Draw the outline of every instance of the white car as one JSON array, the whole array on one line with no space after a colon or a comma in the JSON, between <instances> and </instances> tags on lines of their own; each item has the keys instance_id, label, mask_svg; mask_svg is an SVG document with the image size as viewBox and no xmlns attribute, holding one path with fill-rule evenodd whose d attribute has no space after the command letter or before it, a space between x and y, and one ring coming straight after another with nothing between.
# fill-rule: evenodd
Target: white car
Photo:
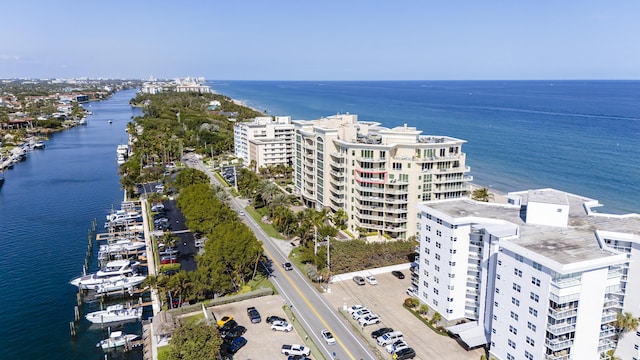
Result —
<instances>
[{"instance_id":1,"label":"white car","mask_svg":"<svg viewBox=\"0 0 640 360\"><path fill-rule=\"evenodd\" d=\"M352 314L354 313L362 309L363 309L367 308L363 305L354 305L350 307L347 310L350 315L354 315Z\"/></svg>"},{"instance_id":2,"label":"white car","mask_svg":"<svg viewBox=\"0 0 640 360\"><path fill-rule=\"evenodd\" d=\"M336 340L331 333L331 332L326 329L324 329L321 331L321 335L328 345L332 345L336 344Z\"/></svg>"},{"instance_id":3,"label":"white car","mask_svg":"<svg viewBox=\"0 0 640 360\"><path fill-rule=\"evenodd\" d=\"M376 278L372 275L370 275L366 277L367 282L371 285L376 285L378 284Z\"/></svg>"},{"instance_id":4,"label":"white car","mask_svg":"<svg viewBox=\"0 0 640 360\"><path fill-rule=\"evenodd\" d=\"M369 309L365 308L364 308L352 314L352 318L355 320L358 320L363 317L369 314L371 314L371 312Z\"/></svg>"},{"instance_id":5,"label":"white car","mask_svg":"<svg viewBox=\"0 0 640 360\"><path fill-rule=\"evenodd\" d=\"M392 344L386 346L386 349L387 353L392 354L404 348L408 348L409 347L407 343L403 340L400 340Z\"/></svg>"},{"instance_id":6,"label":"white car","mask_svg":"<svg viewBox=\"0 0 640 360\"><path fill-rule=\"evenodd\" d=\"M271 329L274 331L282 331L289 332L293 330L293 329L292 325L285 321L274 321L271 325Z\"/></svg>"},{"instance_id":7,"label":"white car","mask_svg":"<svg viewBox=\"0 0 640 360\"><path fill-rule=\"evenodd\" d=\"M245 214L245 212L243 211L239 211L239 215L242 216L246 215Z\"/></svg>"},{"instance_id":8,"label":"white car","mask_svg":"<svg viewBox=\"0 0 640 360\"><path fill-rule=\"evenodd\" d=\"M359 323L359 324L364 327L365 326L380 323L381 319L380 318L377 314L369 314L365 316L358 319Z\"/></svg>"}]
</instances>

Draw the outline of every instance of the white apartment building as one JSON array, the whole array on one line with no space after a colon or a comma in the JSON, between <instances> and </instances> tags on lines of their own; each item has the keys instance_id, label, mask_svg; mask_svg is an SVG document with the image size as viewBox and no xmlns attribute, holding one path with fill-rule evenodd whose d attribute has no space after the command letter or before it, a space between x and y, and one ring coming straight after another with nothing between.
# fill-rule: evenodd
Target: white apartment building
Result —
<instances>
[{"instance_id":1,"label":"white apartment building","mask_svg":"<svg viewBox=\"0 0 640 360\"><path fill-rule=\"evenodd\" d=\"M599 204L595 200L551 189L509 193L510 204L481 203L467 199L432 201L419 204L421 220L418 267L414 274L418 298L439 313L451 324L464 320L469 322L448 328L468 348L489 344L491 356L501 360L525 359L530 360L608 359L606 352L613 349L625 359L639 359L640 332L627 333L619 339L613 324L618 312L630 312L640 317L640 289L626 285L640 279L640 265L631 261L640 247L640 218L637 214L623 215L598 214L590 210Z\"/></svg>"},{"instance_id":2,"label":"white apartment building","mask_svg":"<svg viewBox=\"0 0 640 360\"><path fill-rule=\"evenodd\" d=\"M376 233L390 238L405 239L416 234L418 223L416 205L421 201L462 197L468 193L471 177L467 174L470 170L465 164L465 155L462 151L463 140L442 136L424 136L414 127L396 127L391 129L380 126L378 122L358 121L357 115L341 114L314 120L297 120L292 122L295 128L295 158L294 167L295 187L306 206L318 209L329 208L334 212L343 208L348 216L348 227L353 232Z\"/></svg>"},{"instance_id":3,"label":"white apartment building","mask_svg":"<svg viewBox=\"0 0 640 360\"><path fill-rule=\"evenodd\" d=\"M265 117L258 117L249 122L236 123L234 126L234 148L235 156L243 159L246 165L250 165L251 161L255 161L258 168L281 164L289 166L293 164L294 134L294 127L289 116L267 116Z\"/></svg>"}]
</instances>

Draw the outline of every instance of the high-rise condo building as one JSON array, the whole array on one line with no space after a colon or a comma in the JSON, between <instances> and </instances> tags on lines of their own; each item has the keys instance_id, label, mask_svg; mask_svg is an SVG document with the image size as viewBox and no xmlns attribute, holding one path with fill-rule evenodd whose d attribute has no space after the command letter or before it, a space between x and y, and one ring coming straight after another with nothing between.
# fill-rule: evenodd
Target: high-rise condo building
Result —
<instances>
[{"instance_id":1,"label":"high-rise condo building","mask_svg":"<svg viewBox=\"0 0 640 360\"><path fill-rule=\"evenodd\" d=\"M440 314L450 326L448 330L457 335L461 343L470 348L489 344L491 356L501 360L525 359L530 360L609 359L607 351L614 349L624 359L640 359L640 332L633 331L620 337L614 325L618 313L631 312L636 319L640 314L640 287L630 285L640 280L640 218L637 214L617 215L596 213L591 209L600 205L595 200L551 189L509 193L509 204L486 203L463 199L433 201L419 204L421 218L419 256L412 274L418 298Z\"/></svg>"},{"instance_id":2,"label":"high-rise condo building","mask_svg":"<svg viewBox=\"0 0 640 360\"><path fill-rule=\"evenodd\" d=\"M352 232L373 233L392 239L405 239L416 234L418 223L416 206L420 201L459 198L468 194L470 177L467 173L471 170L465 164L465 155L462 151L463 140L445 136L424 136L414 127L403 126L390 129L381 126L378 122L359 121L356 114L340 114L315 120L294 120L295 134L295 158L294 165L295 189L306 205L317 209L328 208L334 212L343 208L348 217L348 227Z\"/></svg>"},{"instance_id":3,"label":"high-rise condo building","mask_svg":"<svg viewBox=\"0 0 640 360\"><path fill-rule=\"evenodd\" d=\"M287 166L291 166L293 162L293 151L294 129L289 116L278 116L272 117L269 116L265 117L258 117L249 122L239 122L234 125L234 142L235 156L243 159L248 167L253 160L258 168L281 164Z\"/></svg>"}]
</instances>

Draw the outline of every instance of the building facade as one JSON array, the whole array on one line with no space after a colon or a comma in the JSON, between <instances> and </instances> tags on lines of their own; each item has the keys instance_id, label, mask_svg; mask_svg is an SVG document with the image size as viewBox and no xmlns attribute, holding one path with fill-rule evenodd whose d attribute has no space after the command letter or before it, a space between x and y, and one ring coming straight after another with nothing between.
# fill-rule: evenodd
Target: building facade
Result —
<instances>
[{"instance_id":1,"label":"building facade","mask_svg":"<svg viewBox=\"0 0 640 360\"><path fill-rule=\"evenodd\" d=\"M246 165L250 165L253 160L258 168L262 167L273 166L280 164L290 166L293 164L294 134L294 127L289 116L278 116L272 117L269 116L265 117L258 117L249 122L236 123L234 126L234 148L235 156L243 159Z\"/></svg>"},{"instance_id":2,"label":"building facade","mask_svg":"<svg viewBox=\"0 0 640 360\"><path fill-rule=\"evenodd\" d=\"M414 291L421 301L440 313L449 324L464 323L447 328L469 348L489 344L490 355L501 360L525 359L530 360L608 359L607 351L616 349L626 359L637 359L640 342L640 333L633 332L619 337L614 324L618 313L627 311L639 317L640 290L626 285L640 276L640 267L631 261L640 244L640 218L637 214L625 215L595 214L590 208L600 205L594 200L551 189L509 193L510 204L483 203L465 199L426 202L419 205L421 219L419 256L416 260Z\"/></svg>"},{"instance_id":3,"label":"building facade","mask_svg":"<svg viewBox=\"0 0 640 360\"><path fill-rule=\"evenodd\" d=\"M342 208L348 216L348 227L353 232L375 233L389 238L405 239L416 234L418 224L416 207L419 202L429 200L459 198L468 194L471 177L467 175L470 170L465 164L465 155L462 151L463 140L442 136L421 136L422 131L406 126L387 129L376 122L358 121L357 115L341 114L314 120L297 120L292 122L295 128L295 155L294 168L295 188L306 206L318 209L329 208L334 212Z\"/></svg>"}]
</instances>

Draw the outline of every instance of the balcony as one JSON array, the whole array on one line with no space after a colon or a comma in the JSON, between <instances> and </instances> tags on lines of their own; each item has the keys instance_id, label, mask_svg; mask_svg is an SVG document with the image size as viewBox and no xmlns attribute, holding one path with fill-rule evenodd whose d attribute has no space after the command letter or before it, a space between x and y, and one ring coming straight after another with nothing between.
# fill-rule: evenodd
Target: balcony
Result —
<instances>
[{"instance_id":1,"label":"balcony","mask_svg":"<svg viewBox=\"0 0 640 360\"><path fill-rule=\"evenodd\" d=\"M612 336L617 335L617 333L615 327L611 326L604 325L601 327L601 331L599 335L599 339L601 340Z\"/></svg>"},{"instance_id":2,"label":"balcony","mask_svg":"<svg viewBox=\"0 0 640 360\"><path fill-rule=\"evenodd\" d=\"M616 320L617 318L617 312L613 311L608 311L604 312L601 318L601 324L604 324L609 323Z\"/></svg>"},{"instance_id":3,"label":"balcony","mask_svg":"<svg viewBox=\"0 0 640 360\"><path fill-rule=\"evenodd\" d=\"M389 223L405 223L408 221L407 218L399 217L384 217L385 221Z\"/></svg>"},{"instance_id":4,"label":"balcony","mask_svg":"<svg viewBox=\"0 0 640 360\"><path fill-rule=\"evenodd\" d=\"M406 204L408 200L409 199L403 198L388 197L384 199L384 202L388 204Z\"/></svg>"},{"instance_id":5,"label":"balcony","mask_svg":"<svg viewBox=\"0 0 640 360\"><path fill-rule=\"evenodd\" d=\"M571 360L572 358L570 354L566 354L566 351L562 351L564 352L558 352L551 354L546 354L544 358L546 360Z\"/></svg>"},{"instance_id":6,"label":"balcony","mask_svg":"<svg viewBox=\"0 0 640 360\"><path fill-rule=\"evenodd\" d=\"M563 339L559 338L557 339L545 339L545 344L548 348L554 352L560 351L569 348L573 345L574 341L573 339Z\"/></svg>"},{"instance_id":7,"label":"balcony","mask_svg":"<svg viewBox=\"0 0 640 360\"><path fill-rule=\"evenodd\" d=\"M614 341L610 340L601 340L599 343L598 349L597 352L600 353L604 353L615 348L616 347L616 343Z\"/></svg>"},{"instance_id":8,"label":"balcony","mask_svg":"<svg viewBox=\"0 0 640 360\"><path fill-rule=\"evenodd\" d=\"M553 334L554 335L559 336L570 332L575 331L576 326L575 323L571 324L567 323L558 323L560 324L551 325L547 325L547 328L546 326L547 331Z\"/></svg>"},{"instance_id":9,"label":"balcony","mask_svg":"<svg viewBox=\"0 0 640 360\"><path fill-rule=\"evenodd\" d=\"M577 316L577 309L575 308L563 308L555 309L551 308L547 311L549 312L549 316L557 320L565 319L571 317Z\"/></svg>"},{"instance_id":10,"label":"balcony","mask_svg":"<svg viewBox=\"0 0 640 360\"><path fill-rule=\"evenodd\" d=\"M378 158L360 157L356 157L355 160L361 163L375 163L386 162L387 160L387 158Z\"/></svg>"},{"instance_id":11,"label":"balcony","mask_svg":"<svg viewBox=\"0 0 640 360\"><path fill-rule=\"evenodd\" d=\"M406 189L388 189L386 190L386 194L395 195L401 195L408 194L408 188L404 188Z\"/></svg>"},{"instance_id":12,"label":"balcony","mask_svg":"<svg viewBox=\"0 0 640 360\"><path fill-rule=\"evenodd\" d=\"M346 153L337 152L333 152L329 154L331 155L331 156L338 159L344 159L346 155L344 154Z\"/></svg>"}]
</instances>

